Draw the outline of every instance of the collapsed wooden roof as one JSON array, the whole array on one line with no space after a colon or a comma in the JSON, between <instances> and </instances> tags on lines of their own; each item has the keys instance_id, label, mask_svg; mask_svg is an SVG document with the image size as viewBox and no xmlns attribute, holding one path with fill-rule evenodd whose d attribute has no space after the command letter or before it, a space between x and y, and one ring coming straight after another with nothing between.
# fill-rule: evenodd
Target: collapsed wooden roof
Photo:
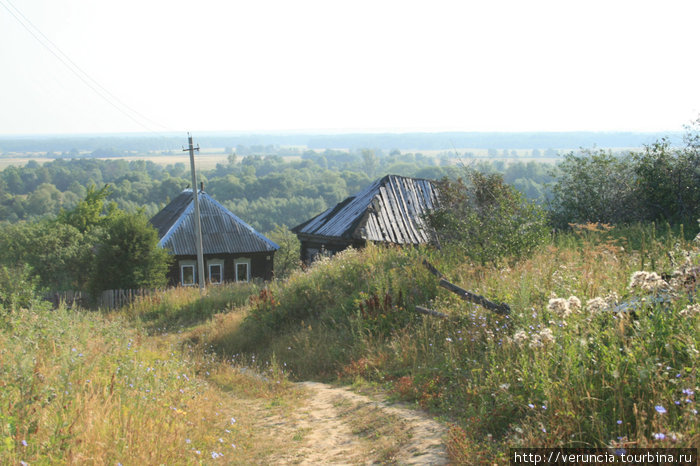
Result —
<instances>
[{"instance_id":1,"label":"collapsed wooden roof","mask_svg":"<svg viewBox=\"0 0 700 466\"><path fill-rule=\"evenodd\" d=\"M438 199L436 187L430 180L405 177L394 175L388 175L371 184L368 188L346 199L333 207L292 229L298 236L334 238L348 240L363 240L401 244L413 244L426 243L431 239L423 220L423 215L437 206Z\"/></svg>"},{"instance_id":2,"label":"collapsed wooden roof","mask_svg":"<svg viewBox=\"0 0 700 466\"><path fill-rule=\"evenodd\" d=\"M235 215L203 191L198 191L203 247L204 254L220 254L266 252L278 250L279 246L265 237ZM159 246L169 249L176 255L196 255L196 241L193 193L191 189L186 189L151 219L151 223L158 231L160 240Z\"/></svg>"}]
</instances>

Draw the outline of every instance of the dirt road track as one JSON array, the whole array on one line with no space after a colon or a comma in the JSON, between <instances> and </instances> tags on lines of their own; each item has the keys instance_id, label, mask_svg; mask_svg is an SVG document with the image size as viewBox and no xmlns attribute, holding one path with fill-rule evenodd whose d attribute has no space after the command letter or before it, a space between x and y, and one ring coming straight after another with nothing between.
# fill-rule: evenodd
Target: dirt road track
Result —
<instances>
[{"instance_id":1,"label":"dirt road track","mask_svg":"<svg viewBox=\"0 0 700 466\"><path fill-rule=\"evenodd\" d=\"M315 382L304 382L299 384L308 394L307 401L287 417L271 416L266 419L266 428L275 429L279 435L292 439L287 451L270 459L273 464L327 465L356 464L388 464L443 465L448 463L444 442L446 430L443 425L424 414L407 408L374 400L346 389Z\"/></svg>"}]
</instances>

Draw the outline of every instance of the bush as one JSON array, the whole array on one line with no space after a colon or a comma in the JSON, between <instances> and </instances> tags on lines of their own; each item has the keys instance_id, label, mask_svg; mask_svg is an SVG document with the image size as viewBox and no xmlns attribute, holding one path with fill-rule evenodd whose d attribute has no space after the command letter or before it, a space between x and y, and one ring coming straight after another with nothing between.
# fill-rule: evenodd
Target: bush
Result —
<instances>
[{"instance_id":1,"label":"bush","mask_svg":"<svg viewBox=\"0 0 700 466\"><path fill-rule=\"evenodd\" d=\"M440 207L427 215L428 224L435 230L441 243L454 246L471 259L483 265L498 262L501 258L517 259L531 251L547 238L547 217L541 208L523 198L522 194L504 182L500 174L484 174L477 171L468 171L467 181L443 179L439 184L440 200Z\"/></svg>"},{"instance_id":2,"label":"bush","mask_svg":"<svg viewBox=\"0 0 700 466\"><path fill-rule=\"evenodd\" d=\"M106 289L125 289L156 288L165 286L167 282L166 276L172 259L169 253L158 246L158 233L148 222L147 218L141 214L120 213L108 222L103 236L97 247L94 273L91 285L91 289L94 295Z\"/></svg>"},{"instance_id":3,"label":"bush","mask_svg":"<svg viewBox=\"0 0 700 466\"><path fill-rule=\"evenodd\" d=\"M13 312L23 308L32 308L37 302L37 294L38 280L36 277L32 277L30 268L26 265L10 266L0 266L0 311Z\"/></svg>"}]
</instances>

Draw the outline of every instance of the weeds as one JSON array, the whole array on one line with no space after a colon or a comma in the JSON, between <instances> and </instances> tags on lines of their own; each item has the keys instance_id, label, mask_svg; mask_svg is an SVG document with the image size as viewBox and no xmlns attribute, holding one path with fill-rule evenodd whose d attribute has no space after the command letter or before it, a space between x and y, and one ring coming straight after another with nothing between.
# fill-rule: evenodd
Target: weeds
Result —
<instances>
[{"instance_id":1,"label":"weeds","mask_svg":"<svg viewBox=\"0 0 700 466\"><path fill-rule=\"evenodd\" d=\"M545 246L518 263L485 268L426 250L368 248L362 251L350 251L269 287L273 300L250 302L250 316L233 332L218 333L211 343L221 351L253 352L264 357L274 353L297 378L337 378L355 383L361 378L383 384L397 397L446 416L454 422L448 446L454 458L481 458L485 461L503 462L502 452L514 446L697 446L699 435L696 403L700 314L692 307L696 294L688 292L689 279L675 292L655 293L663 288L629 288L631 276L644 265L656 264L666 276L674 276L674 257L688 257L678 245L687 244L669 229L655 233L636 227L624 231L597 225L585 225ZM512 315L500 317L441 291L420 264L425 255L456 283L477 293L511 304ZM454 324L411 313L417 303L459 318ZM636 234L648 235L642 250ZM698 251L691 254L697 262Z\"/></svg>"}]
</instances>

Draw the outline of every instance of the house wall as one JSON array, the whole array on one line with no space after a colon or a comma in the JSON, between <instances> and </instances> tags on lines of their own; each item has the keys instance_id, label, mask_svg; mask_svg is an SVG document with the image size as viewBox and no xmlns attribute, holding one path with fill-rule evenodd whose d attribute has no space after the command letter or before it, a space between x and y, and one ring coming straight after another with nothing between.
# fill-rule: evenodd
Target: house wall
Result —
<instances>
[{"instance_id":1,"label":"house wall","mask_svg":"<svg viewBox=\"0 0 700 466\"><path fill-rule=\"evenodd\" d=\"M251 279L256 278L266 280L271 280L273 276L274 258L274 252L266 252L262 253L220 254L204 254L204 261L205 274L209 283L209 264L214 263L219 263L223 264L223 282L232 282L236 281L236 267L235 265L237 261L245 262L249 259L250 267L249 274ZM174 260L168 275L168 281L170 285L176 286L181 284L181 264L193 264L196 271L197 267L197 256L175 256Z\"/></svg>"}]
</instances>

